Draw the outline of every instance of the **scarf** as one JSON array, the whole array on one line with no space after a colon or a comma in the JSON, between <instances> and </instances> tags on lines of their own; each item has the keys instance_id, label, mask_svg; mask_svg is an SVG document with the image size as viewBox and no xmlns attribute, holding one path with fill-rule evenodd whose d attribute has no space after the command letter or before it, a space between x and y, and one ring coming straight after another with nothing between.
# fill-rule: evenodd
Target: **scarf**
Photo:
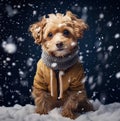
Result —
<instances>
[{"instance_id":1,"label":"scarf","mask_svg":"<svg viewBox=\"0 0 120 121\"><path fill-rule=\"evenodd\" d=\"M49 54L43 50L42 53L41 57L45 65L54 70L66 70L72 66L77 62L79 57L78 54L79 50L78 52L78 47L76 47L73 51L73 52L68 55L67 55L63 57L56 57Z\"/></svg>"}]
</instances>

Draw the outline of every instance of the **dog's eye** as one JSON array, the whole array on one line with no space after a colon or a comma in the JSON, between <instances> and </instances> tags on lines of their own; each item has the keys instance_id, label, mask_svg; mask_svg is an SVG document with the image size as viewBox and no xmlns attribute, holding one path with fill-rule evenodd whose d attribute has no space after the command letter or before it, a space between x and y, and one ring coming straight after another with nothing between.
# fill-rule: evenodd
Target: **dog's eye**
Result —
<instances>
[{"instance_id":1,"label":"dog's eye","mask_svg":"<svg viewBox=\"0 0 120 121\"><path fill-rule=\"evenodd\" d=\"M52 32L48 33L48 37L50 38L54 35L51 33Z\"/></svg>"},{"instance_id":2,"label":"dog's eye","mask_svg":"<svg viewBox=\"0 0 120 121\"><path fill-rule=\"evenodd\" d=\"M71 33L67 30L64 30L63 33L66 37L67 36Z\"/></svg>"}]
</instances>

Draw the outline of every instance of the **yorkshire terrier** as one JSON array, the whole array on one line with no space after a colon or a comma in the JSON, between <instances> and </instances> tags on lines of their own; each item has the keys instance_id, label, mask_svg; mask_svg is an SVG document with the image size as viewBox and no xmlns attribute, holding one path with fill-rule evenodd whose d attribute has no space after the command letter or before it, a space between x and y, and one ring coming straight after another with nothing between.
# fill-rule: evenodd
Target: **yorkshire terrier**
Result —
<instances>
[{"instance_id":1,"label":"yorkshire terrier","mask_svg":"<svg viewBox=\"0 0 120 121\"><path fill-rule=\"evenodd\" d=\"M74 119L78 116L76 114L77 112L81 113L89 111L93 111L93 107L91 103L89 101L87 97L85 88L84 84L82 80L84 79L84 71L82 66L79 60L78 52L78 39L82 39L84 31L88 28L88 25L81 19L80 19L70 11L67 11L65 15L64 15L60 13L53 14L49 14L48 17L42 16L44 17L40 20L42 21L37 22L30 26L29 30L31 31L32 35L35 40L35 43L42 46L42 55L40 60L38 61L37 66L37 70L34 78L32 95L33 95L35 102L36 108L36 112L40 114L46 114L51 110L56 107L61 107L61 112L62 116L72 118L70 119Z\"/></svg>"}]
</instances>

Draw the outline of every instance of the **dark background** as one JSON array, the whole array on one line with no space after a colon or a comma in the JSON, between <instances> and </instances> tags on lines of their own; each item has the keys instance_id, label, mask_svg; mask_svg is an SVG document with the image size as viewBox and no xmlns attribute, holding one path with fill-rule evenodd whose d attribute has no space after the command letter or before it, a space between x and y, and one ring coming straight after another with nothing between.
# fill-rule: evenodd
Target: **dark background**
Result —
<instances>
[{"instance_id":1,"label":"dark background","mask_svg":"<svg viewBox=\"0 0 120 121\"><path fill-rule=\"evenodd\" d=\"M64 13L69 10L76 14L80 17L84 19L89 26L89 30L85 34L83 39L79 40L80 50L80 60L82 61L86 74L86 80L85 82L87 90L88 97L94 99L99 99L101 102L106 104L116 102L120 102L120 46L119 48L120 42L120 0L35 0L1 0L0 3L0 105L11 106L17 103L23 105L28 104L33 104L33 100L31 97L31 89L36 68L36 64L39 59L41 55L41 50L39 46L34 43L33 39L28 31L29 25L37 21L44 15L50 13L54 13L59 12ZM9 45L12 45L12 50L11 50Z\"/></svg>"}]
</instances>

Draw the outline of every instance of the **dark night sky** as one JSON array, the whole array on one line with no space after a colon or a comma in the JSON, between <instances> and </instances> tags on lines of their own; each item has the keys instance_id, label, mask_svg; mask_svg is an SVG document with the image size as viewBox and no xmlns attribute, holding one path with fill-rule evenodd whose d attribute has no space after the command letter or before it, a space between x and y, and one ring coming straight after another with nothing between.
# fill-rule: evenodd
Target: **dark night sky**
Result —
<instances>
[{"instance_id":1,"label":"dark night sky","mask_svg":"<svg viewBox=\"0 0 120 121\"><path fill-rule=\"evenodd\" d=\"M33 101L31 97L31 89L36 68L36 64L39 59L41 55L41 50L39 46L34 43L33 39L28 31L29 25L37 21L44 15L50 13L54 13L59 12L64 13L69 10L76 14L80 17L84 19L89 26L89 30L85 34L83 39L79 41L80 51L79 55L84 67L86 74L86 85L88 97L94 99L99 99L103 103L120 102L120 40L120 1L118 0L65 0L40 0L36 1L22 0L1 0L0 3L0 105L11 106L17 103L23 105L28 103L33 104Z\"/></svg>"}]
</instances>

